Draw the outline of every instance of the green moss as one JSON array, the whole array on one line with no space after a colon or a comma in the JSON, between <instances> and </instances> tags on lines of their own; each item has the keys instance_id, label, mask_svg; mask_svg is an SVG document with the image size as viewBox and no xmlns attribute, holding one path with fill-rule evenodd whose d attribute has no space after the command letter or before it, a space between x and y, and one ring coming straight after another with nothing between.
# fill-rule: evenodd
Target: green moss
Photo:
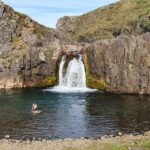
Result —
<instances>
[{"instance_id":1,"label":"green moss","mask_svg":"<svg viewBox=\"0 0 150 150\"><path fill-rule=\"evenodd\" d=\"M105 90L106 88L106 82L102 79L97 79L93 77L90 73L89 68L86 57L84 61L86 72L86 85L91 88L101 90Z\"/></svg>"},{"instance_id":2,"label":"green moss","mask_svg":"<svg viewBox=\"0 0 150 150\"><path fill-rule=\"evenodd\" d=\"M54 86L56 83L56 78L57 77L54 76L50 77L47 79L46 86Z\"/></svg>"},{"instance_id":3,"label":"green moss","mask_svg":"<svg viewBox=\"0 0 150 150\"><path fill-rule=\"evenodd\" d=\"M105 90L106 88L106 84L104 80L103 79L97 80L90 76L90 77L87 78L87 85L88 87L100 90Z\"/></svg>"}]
</instances>

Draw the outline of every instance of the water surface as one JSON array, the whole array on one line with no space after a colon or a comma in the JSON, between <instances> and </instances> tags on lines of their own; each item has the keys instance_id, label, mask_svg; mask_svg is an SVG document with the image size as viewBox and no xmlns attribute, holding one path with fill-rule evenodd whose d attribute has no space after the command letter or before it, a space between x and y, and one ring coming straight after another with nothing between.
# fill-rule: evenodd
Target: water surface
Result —
<instances>
[{"instance_id":1,"label":"water surface","mask_svg":"<svg viewBox=\"0 0 150 150\"><path fill-rule=\"evenodd\" d=\"M42 89L25 89L23 90L18 90L0 91L0 138L2 138L7 134L11 135L12 138L18 138L31 137L51 139L66 138L77 138L81 137L94 138L98 138L103 135L107 134L117 134L119 130L124 133L140 133L145 131L150 130L150 96L123 95L113 95L103 94L99 92L91 93L68 93L70 94L62 93L53 93L45 91ZM42 113L36 115L31 113L31 107L33 103L37 103Z\"/></svg>"}]
</instances>

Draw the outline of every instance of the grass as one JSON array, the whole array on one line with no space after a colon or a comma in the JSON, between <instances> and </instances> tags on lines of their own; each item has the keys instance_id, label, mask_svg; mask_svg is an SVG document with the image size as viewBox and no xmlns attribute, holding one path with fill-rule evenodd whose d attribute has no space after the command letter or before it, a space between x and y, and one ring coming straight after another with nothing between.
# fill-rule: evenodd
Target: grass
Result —
<instances>
[{"instance_id":1,"label":"grass","mask_svg":"<svg viewBox=\"0 0 150 150\"><path fill-rule=\"evenodd\" d=\"M121 34L121 33L130 34L140 34L144 32L150 31L150 1L148 0L123 0L111 5L97 9L96 10L83 15L78 17L75 22L74 25L73 29L74 33L72 37L73 40L76 40L80 42L83 41L92 42L93 40L102 39L107 39L112 38ZM68 28L67 25L66 28Z\"/></svg>"},{"instance_id":2,"label":"grass","mask_svg":"<svg viewBox=\"0 0 150 150\"><path fill-rule=\"evenodd\" d=\"M112 144L106 143L101 143L87 144L85 147L85 145L79 147L72 146L64 147L64 149L62 150L131 150L129 149L134 150L134 149L137 150L135 149L139 150L137 149L142 150L150 150L150 139L146 140L139 140L135 142L136 141L132 141L128 143L128 144L124 142L124 143L119 144L119 143Z\"/></svg>"}]
</instances>

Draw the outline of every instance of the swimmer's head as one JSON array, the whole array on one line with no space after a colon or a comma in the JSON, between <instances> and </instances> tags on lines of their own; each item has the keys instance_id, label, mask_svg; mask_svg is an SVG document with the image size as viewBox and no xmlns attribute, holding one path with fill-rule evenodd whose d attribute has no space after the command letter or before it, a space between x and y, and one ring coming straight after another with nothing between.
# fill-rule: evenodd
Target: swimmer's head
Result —
<instances>
[{"instance_id":1,"label":"swimmer's head","mask_svg":"<svg viewBox=\"0 0 150 150\"><path fill-rule=\"evenodd\" d=\"M32 104L32 110L36 110L37 108L37 104Z\"/></svg>"}]
</instances>

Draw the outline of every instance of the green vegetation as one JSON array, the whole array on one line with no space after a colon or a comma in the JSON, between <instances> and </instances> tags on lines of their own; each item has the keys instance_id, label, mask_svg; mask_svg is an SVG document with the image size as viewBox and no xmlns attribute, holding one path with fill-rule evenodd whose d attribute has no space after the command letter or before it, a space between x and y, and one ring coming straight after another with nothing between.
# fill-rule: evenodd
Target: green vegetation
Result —
<instances>
[{"instance_id":1,"label":"green vegetation","mask_svg":"<svg viewBox=\"0 0 150 150\"><path fill-rule=\"evenodd\" d=\"M47 81L46 86L54 86L56 83L56 77L54 76L52 76L48 78Z\"/></svg>"},{"instance_id":2,"label":"green vegetation","mask_svg":"<svg viewBox=\"0 0 150 150\"><path fill-rule=\"evenodd\" d=\"M148 19L148 17L143 19L141 19L140 27L145 31L143 32L150 32L150 15Z\"/></svg>"},{"instance_id":3,"label":"green vegetation","mask_svg":"<svg viewBox=\"0 0 150 150\"><path fill-rule=\"evenodd\" d=\"M20 37L16 36L14 38L13 36L12 45L14 49L19 49L19 53L17 55L19 56L23 56L21 57L25 56L26 52L26 44L22 41Z\"/></svg>"},{"instance_id":4,"label":"green vegetation","mask_svg":"<svg viewBox=\"0 0 150 150\"><path fill-rule=\"evenodd\" d=\"M150 31L150 1L148 0L122 0L118 2L102 8L96 9L96 10L83 15L78 17L75 22L73 28L74 33L72 38L74 39L72 40L83 41L90 41L100 39L107 39L115 37L121 34L121 33L130 34L140 34L144 32Z\"/></svg>"},{"instance_id":5,"label":"green vegetation","mask_svg":"<svg viewBox=\"0 0 150 150\"><path fill-rule=\"evenodd\" d=\"M93 144L88 144L85 146L80 146L80 148L76 148L75 146L64 147L64 150L131 150L129 149L134 150L149 150L150 148L150 139L145 139L147 140L130 141L132 142L117 143L113 144L99 143L93 142Z\"/></svg>"},{"instance_id":6,"label":"green vegetation","mask_svg":"<svg viewBox=\"0 0 150 150\"><path fill-rule=\"evenodd\" d=\"M92 77L91 76L87 78L87 86L91 88L101 90L105 90L106 88L106 84L104 80L102 80L104 79L96 80Z\"/></svg>"},{"instance_id":7,"label":"green vegetation","mask_svg":"<svg viewBox=\"0 0 150 150\"><path fill-rule=\"evenodd\" d=\"M52 55L53 51L49 48L44 52L44 54L46 57L46 61L49 61L47 62L51 61L52 57Z\"/></svg>"},{"instance_id":8,"label":"green vegetation","mask_svg":"<svg viewBox=\"0 0 150 150\"><path fill-rule=\"evenodd\" d=\"M35 22L34 26L35 30L35 32L38 36L40 38L42 36L47 36L51 35L50 32L51 34L54 30L50 28L48 28Z\"/></svg>"},{"instance_id":9,"label":"green vegetation","mask_svg":"<svg viewBox=\"0 0 150 150\"><path fill-rule=\"evenodd\" d=\"M86 85L91 88L101 90L105 90L106 88L106 84L104 80L102 79L95 79L90 73L88 64L87 59L86 57L84 60L84 61L86 72Z\"/></svg>"}]
</instances>

